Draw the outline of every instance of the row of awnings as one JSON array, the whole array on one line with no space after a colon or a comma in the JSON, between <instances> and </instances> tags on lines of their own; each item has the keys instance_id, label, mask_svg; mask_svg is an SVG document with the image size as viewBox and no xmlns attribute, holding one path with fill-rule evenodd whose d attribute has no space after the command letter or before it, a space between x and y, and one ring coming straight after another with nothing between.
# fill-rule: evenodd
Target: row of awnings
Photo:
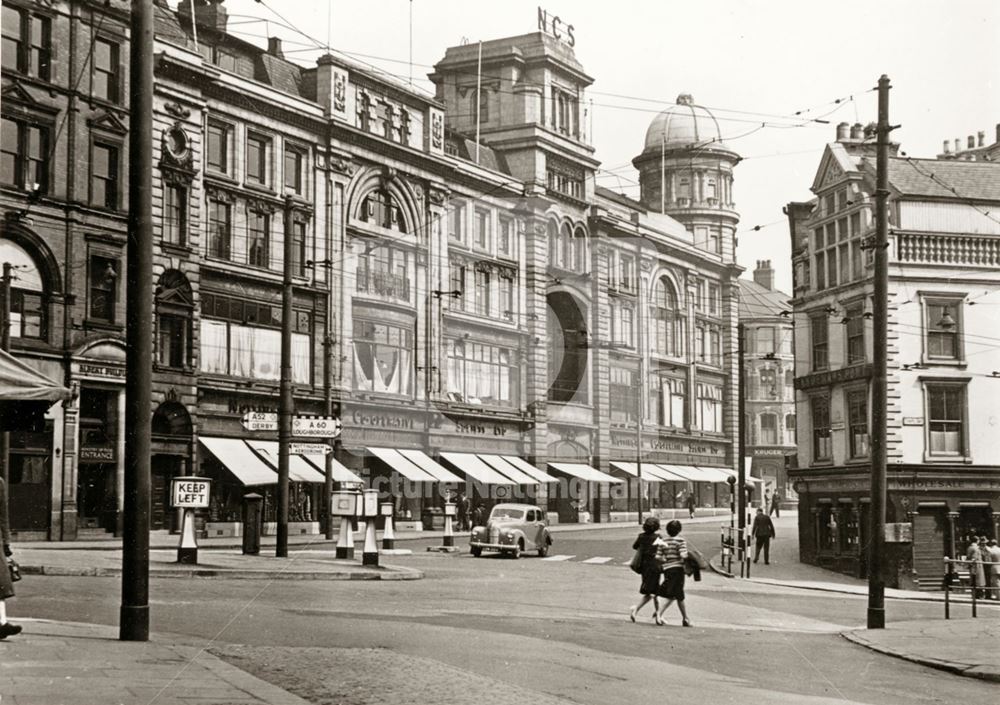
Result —
<instances>
[{"instance_id":1,"label":"row of awnings","mask_svg":"<svg viewBox=\"0 0 1000 705\"><path fill-rule=\"evenodd\" d=\"M440 457L466 478L460 476L420 450L368 447L368 451L405 479L415 482L436 482L457 484L470 481L497 486L535 486L560 480L519 457L509 455L442 452ZM279 457L279 443L272 441L201 436L199 442L245 486L276 485ZM730 470L716 467L645 463L638 463L613 461L610 467L628 476L650 482L726 482L734 473ZM294 482L324 483L325 458L319 453L289 454L289 479ZM587 482L617 484L627 480L604 473L584 463L551 462L547 465L552 471ZM330 458L333 479L338 482L362 482L361 478L335 459Z\"/></svg>"},{"instance_id":2,"label":"row of awnings","mask_svg":"<svg viewBox=\"0 0 1000 705\"><path fill-rule=\"evenodd\" d=\"M200 436L198 441L245 486L273 485L278 482L277 472L279 459L279 443L270 441ZM325 483L325 457L320 454L289 454L289 480L296 482ZM339 482L362 482L361 478L332 458L332 478Z\"/></svg>"}]
</instances>

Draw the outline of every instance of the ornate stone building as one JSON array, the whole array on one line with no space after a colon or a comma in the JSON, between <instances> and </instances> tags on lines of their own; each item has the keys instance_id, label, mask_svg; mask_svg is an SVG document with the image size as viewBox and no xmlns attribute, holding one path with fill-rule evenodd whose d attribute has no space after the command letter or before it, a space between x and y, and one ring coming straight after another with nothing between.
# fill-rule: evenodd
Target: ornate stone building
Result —
<instances>
[{"instance_id":1,"label":"ornate stone building","mask_svg":"<svg viewBox=\"0 0 1000 705\"><path fill-rule=\"evenodd\" d=\"M478 501L531 496L562 521L622 519L637 497L624 489L630 462L667 463L680 474L644 472L651 502L670 506L680 490L695 490L703 504L721 504L714 485L734 463L736 276L731 170L739 158L721 143L716 121L686 98L653 121L641 156L642 202L594 187L597 161L583 126L583 93L591 82L566 42L542 32L484 42L481 89L476 89L477 46L449 47L431 75L438 92L432 97L334 54L305 69L287 60L276 38L263 50L229 34L223 0L195 0L176 9L157 1L154 194L156 306L153 430L153 527L172 528L166 490L170 476L194 471L216 478L212 509L205 516L211 536L233 531L245 488L273 486L277 443L263 420L277 409L285 241L293 239L293 371L296 414L337 414L345 428L335 447L334 477L390 483L399 518L414 519L440 499L414 487L465 480ZM14 527L20 535L64 539L118 528L122 499L125 204L127 200L127 2L12 0L4 5L4 150L0 189L3 259L17 265L12 317L15 355L80 391L42 430L15 440L10 465L13 490L28 498ZM292 459L292 530L316 531L324 462L304 452ZM646 197L666 177L674 185L668 198Z\"/></svg>"},{"instance_id":2,"label":"ornate stone building","mask_svg":"<svg viewBox=\"0 0 1000 705\"><path fill-rule=\"evenodd\" d=\"M1000 520L1000 470L995 425L1000 417L995 372L1000 365L993 329L998 288L1000 221L994 216L1000 203L1000 165L988 161L921 159L903 156L894 144L889 162L889 255L887 585L939 588L943 556L957 556L974 534L996 537ZM861 576L865 574L870 488L869 439L872 332L872 251L869 244L874 228L875 148L860 125L838 125L836 141L826 146L812 185L813 201L787 205L792 241L796 362L795 388L799 436L797 467L788 474L799 495L799 531L801 560Z\"/></svg>"}]
</instances>

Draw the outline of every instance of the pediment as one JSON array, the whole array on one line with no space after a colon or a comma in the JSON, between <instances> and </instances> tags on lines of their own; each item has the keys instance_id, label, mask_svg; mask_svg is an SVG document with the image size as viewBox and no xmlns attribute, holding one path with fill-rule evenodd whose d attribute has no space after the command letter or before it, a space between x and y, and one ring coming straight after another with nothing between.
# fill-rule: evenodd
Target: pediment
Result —
<instances>
[{"instance_id":1,"label":"pediment","mask_svg":"<svg viewBox=\"0 0 1000 705\"><path fill-rule=\"evenodd\" d=\"M32 92L24 85L18 82L9 82L3 86L0 92L0 100L6 108L9 106L14 109L20 108L26 112L41 112L55 114L59 112L59 108L39 101Z\"/></svg>"},{"instance_id":2,"label":"pediment","mask_svg":"<svg viewBox=\"0 0 1000 705\"><path fill-rule=\"evenodd\" d=\"M833 184L843 181L849 173L856 172L857 170L846 150L839 144L827 145L812 184L811 190L815 193L824 189Z\"/></svg>"},{"instance_id":3,"label":"pediment","mask_svg":"<svg viewBox=\"0 0 1000 705\"><path fill-rule=\"evenodd\" d=\"M104 112L88 120L88 124L91 128L95 128L115 134L124 135L128 133L128 128L121 119L111 112Z\"/></svg>"}]
</instances>

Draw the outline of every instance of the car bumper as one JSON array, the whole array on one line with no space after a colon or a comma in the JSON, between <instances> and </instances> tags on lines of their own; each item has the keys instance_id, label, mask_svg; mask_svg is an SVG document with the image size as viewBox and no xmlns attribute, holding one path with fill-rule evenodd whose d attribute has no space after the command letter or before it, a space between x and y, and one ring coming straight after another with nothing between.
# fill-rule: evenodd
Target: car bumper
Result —
<instances>
[{"instance_id":1,"label":"car bumper","mask_svg":"<svg viewBox=\"0 0 1000 705\"><path fill-rule=\"evenodd\" d=\"M470 541L469 545L472 548L479 548L485 550L494 550L498 551L513 550L517 548L517 543L493 543Z\"/></svg>"}]
</instances>

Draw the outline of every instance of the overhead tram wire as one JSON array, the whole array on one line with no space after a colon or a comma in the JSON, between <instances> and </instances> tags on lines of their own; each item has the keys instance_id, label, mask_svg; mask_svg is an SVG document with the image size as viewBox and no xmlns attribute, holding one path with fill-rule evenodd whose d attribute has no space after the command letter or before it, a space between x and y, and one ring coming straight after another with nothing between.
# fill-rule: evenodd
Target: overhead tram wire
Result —
<instances>
[{"instance_id":1,"label":"overhead tram wire","mask_svg":"<svg viewBox=\"0 0 1000 705\"><path fill-rule=\"evenodd\" d=\"M793 128L822 125L823 116L803 119L803 114L832 105L837 106L831 113L837 110L845 104L854 100L854 93L845 97L827 101L817 106L796 111L792 114L769 113L708 106L698 106L714 112L730 112L735 114L758 115L791 121L796 124L780 125L773 122L744 119L715 115L715 119L722 121L756 124L761 123L762 127L775 128ZM619 97L640 102L660 103L664 108L657 109L643 108L605 103L590 103L594 106L651 113L660 113L667 107L675 104L671 101L659 100L638 96L590 91L591 94L606 95L610 97ZM262 0L254 0L278 17L282 21L278 25L296 33L307 39L315 46L317 51L327 51L326 45L296 26ZM334 52L352 58L369 58L403 64L410 64L409 60L397 59L335 49ZM382 69L367 62L362 62L373 70L406 83L409 79L408 75L398 74ZM414 65L433 69L432 65L413 63ZM458 72L459 75L476 76L471 72ZM499 88L497 92L514 93ZM257 18L261 21L268 22L267 18ZM871 92L871 88L857 93ZM249 15L235 15L231 16L254 17ZM460 114L450 113L454 116L463 116ZM471 117L471 113L464 116Z\"/></svg>"}]
</instances>

